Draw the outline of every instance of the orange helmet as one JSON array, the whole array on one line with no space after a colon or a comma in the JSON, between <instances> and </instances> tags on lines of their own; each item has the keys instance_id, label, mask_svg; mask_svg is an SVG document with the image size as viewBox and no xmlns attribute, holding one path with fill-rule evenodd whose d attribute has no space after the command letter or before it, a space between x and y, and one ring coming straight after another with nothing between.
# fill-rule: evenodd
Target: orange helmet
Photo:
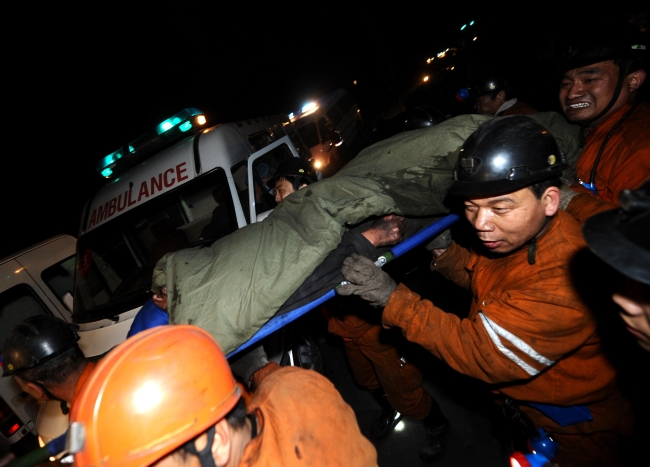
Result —
<instances>
[{"instance_id":1,"label":"orange helmet","mask_svg":"<svg viewBox=\"0 0 650 467\"><path fill-rule=\"evenodd\" d=\"M205 431L227 415L242 397L223 352L210 334L199 327L188 325L167 325L157 327L138 333L115 348L99 362L72 406L67 443L68 452L74 454L75 466L130 467L148 466Z\"/></svg>"}]
</instances>

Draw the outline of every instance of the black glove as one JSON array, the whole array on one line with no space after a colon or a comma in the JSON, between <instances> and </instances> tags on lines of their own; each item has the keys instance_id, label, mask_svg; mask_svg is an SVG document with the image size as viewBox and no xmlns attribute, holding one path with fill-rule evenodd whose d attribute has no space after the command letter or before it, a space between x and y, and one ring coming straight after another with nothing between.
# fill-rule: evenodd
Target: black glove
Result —
<instances>
[{"instance_id":1,"label":"black glove","mask_svg":"<svg viewBox=\"0 0 650 467\"><path fill-rule=\"evenodd\" d=\"M339 286L336 290L339 295L357 295L370 302L370 305L377 307L384 307L397 285L393 279L370 259L352 252L352 255L346 258L343 263L342 270L342 274L349 283L344 285Z\"/></svg>"}]
</instances>

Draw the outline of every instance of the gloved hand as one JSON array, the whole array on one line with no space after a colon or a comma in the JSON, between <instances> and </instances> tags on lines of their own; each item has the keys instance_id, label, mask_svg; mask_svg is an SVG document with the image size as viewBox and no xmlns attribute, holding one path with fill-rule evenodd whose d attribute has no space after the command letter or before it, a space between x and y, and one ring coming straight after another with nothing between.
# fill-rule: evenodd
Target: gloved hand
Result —
<instances>
[{"instance_id":1,"label":"gloved hand","mask_svg":"<svg viewBox=\"0 0 650 467\"><path fill-rule=\"evenodd\" d=\"M433 238L430 242L425 245L425 249L429 251L438 250L446 250L450 245L452 241L451 230L447 229Z\"/></svg>"},{"instance_id":2,"label":"gloved hand","mask_svg":"<svg viewBox=\"0 0 650 467\"><path fill-rule=\"evenodd\" d=\"M377 307L384 307L397 285L393 279L370 259L352 252L352 255L346 258L343 263L342 270L342 274L349 283L344 285L339 286L336 290L339 295L357 295L370 302L370 305Z\"/></svg>"}]
</instances>

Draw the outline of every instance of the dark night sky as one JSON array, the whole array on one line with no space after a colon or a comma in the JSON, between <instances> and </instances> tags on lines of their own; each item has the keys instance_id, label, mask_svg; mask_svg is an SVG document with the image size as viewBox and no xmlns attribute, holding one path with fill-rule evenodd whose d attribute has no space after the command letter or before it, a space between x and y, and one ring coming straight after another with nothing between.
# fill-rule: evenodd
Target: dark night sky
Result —
<instances>
[{"instance_id":1,"label":"dark night sky","mask_svg":"<svg viewBox=\"0 0 650 467\"><path fill-rule=\"evenodd\" d=\"M60 232L76 235L81 211L86 200L104 182L93 170L98 160L185 107L197 107L208 115L210 124L297 110L304 102L341 86L351 90L369 121L389 114L399 96L405 97L407 107L419 103L435 104L453 113L453 93L488 66L506 68L519 84L520 98L542 110L556 110L556 82L548 82L548 61L562 31L570 31L576 24L613 16L617 13L553 12L511 12L509 16L491 9L442 13L433 1L423 10L374 7L357 11L345 4L331 3L320 11L314 6L305 17L305 3L287 13L269 3L225 11L195 3L178 5L173 12L115 10L112 5L89 12L50 7L50 11L29 12L36 6L16 7L11 35L5 31L3 136L5 141L1 215L3 231L0 258ZM437 69L427 91L413 87L425 70L425 59L446 47L466 41L471 33L480 38L457 57L454 75ZM474 31L459 32L461 24L475 19ZM636 11L619 12L619 17L627 19Z\"/></svg>"}]
</instances>

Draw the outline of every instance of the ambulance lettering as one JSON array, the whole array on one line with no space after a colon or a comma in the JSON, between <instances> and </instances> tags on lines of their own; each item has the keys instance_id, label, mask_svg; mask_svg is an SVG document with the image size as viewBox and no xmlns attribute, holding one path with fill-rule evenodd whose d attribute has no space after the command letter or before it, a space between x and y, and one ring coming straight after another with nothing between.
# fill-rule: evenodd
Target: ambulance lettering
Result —
<instances>
[{"instance_id":1,"label":"ambulance lettering","mask_svg":"<svg viewBox=\"0 0 650 467\"><path fill-rule=\"evenodd\" d=\"M148 181L143 181L139 187L137 197L134 195L132 187L128 190L94 209L91 214L88 229L99 223L113 216L116 212L120 212L129 207L137 204L155 194L163 191L163 188L168 189L179 183L188 179L186 166L186 162L182 162L173 168L169 168L153 177Z\"/></svg>"}]
</instances>

